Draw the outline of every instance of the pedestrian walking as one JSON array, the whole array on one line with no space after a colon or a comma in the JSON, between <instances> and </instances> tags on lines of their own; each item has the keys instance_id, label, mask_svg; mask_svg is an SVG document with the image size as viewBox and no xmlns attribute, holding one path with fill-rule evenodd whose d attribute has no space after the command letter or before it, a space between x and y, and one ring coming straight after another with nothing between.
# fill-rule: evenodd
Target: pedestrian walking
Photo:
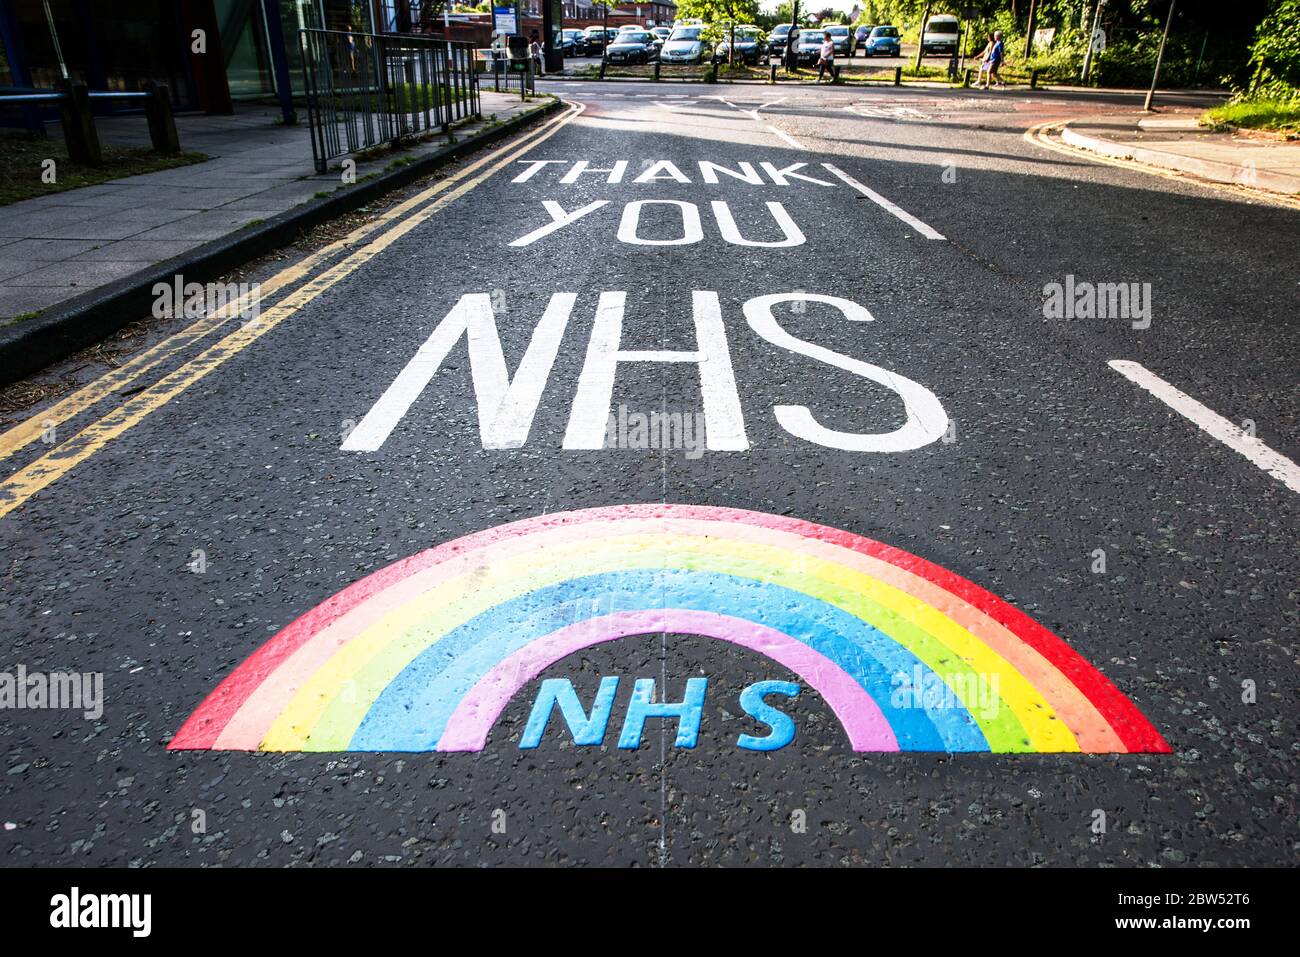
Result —
<instances>
[{"instance_id":1,"label":"pedestrian walking","mask_svg":"<svg viewBox=\"0 0 1300 957\"><path fill-rule=\"evenodd\" d=\"M993 32L988 32L986 44L979 56L979 75L976 84L977 88L982 88L987 89L988 72L990 65L990 56L995 43Z\"/></svg>"},{"instance_id":2,"label":"pedestrian walking","mask_svg":"<svg viewBox=\"0 0 1300 957\"><path fill-rule=\"evenodd\" d=\"M824 73L828 72L830 76L830 82L834 83L837 76L834 60L834 44L830 32L826 31L823 35L823 41L819 54L817 78L815 82L820 82Z\"/></svg>"},{"instance_id":3,"label":"pedestrian walking","mask_svg":"<svg viewBox=\"0 0 1300 957\"><path fill-rule=\"evenodd\" d=\"M997 88L1005 88L1005 83L999 74L999 70L1005 58L1005 49L1003 41L1003 35L1001 31L995 31L993 35L993 44L989 54L989 63L988 78L995 81Z\"/></svg>"}]
</instances>

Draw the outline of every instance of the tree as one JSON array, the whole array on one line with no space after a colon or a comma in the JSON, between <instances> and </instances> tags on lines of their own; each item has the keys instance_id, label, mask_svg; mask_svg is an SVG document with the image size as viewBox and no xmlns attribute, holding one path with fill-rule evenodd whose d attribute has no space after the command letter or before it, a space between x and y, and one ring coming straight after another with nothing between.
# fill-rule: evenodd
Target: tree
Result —
<instances>
[{"instance_id":1,"label":"tree","mask_svg":"<svg viewBox=\"0 0 1300 957\"><path fill-rule=\"evenodd\" d=\"M772 13L760 13L759 18L756 22L768 30L780 24L790 24L794 15L792 0L782 0ZM801 13L805 9L801 3Z\"/></svg>"},{"instance_id":2,"label":"tree","mask_svg":"<svg viewBox=\"0 0 1300 957\"><path fill-rule=\"evenodd\" d=\"M1300 99L1300 0L1278 0L1257 29L1250 50L1250 62L1253 74L1250 93L1278 98Z\"/></svg>"},{"instance_id":3,"label":"tree","mask_svg":"<svg viewBox=\"0 0 1300 957\"><path fill-rule=\"evenodd\" d=\"M731 26L731 41L728 46L728 60L734 59L734 25L739 24L758 24L760 14L758 0L679 0L677 6L678 16L684 18L698 18L716 30L728 22Z\"/></svg>"},{"instance_id":4,"label":"tree","mask_svg":"<svg viewBox=\"0 0 1300 957\"><path fill-rule=\"evenodd\" d=\"M728 21L742 24L757 23L760 15L758 0L680 0L677 5L678 16L682 18L697 18L708 24L716 24Z\"/></svg>"}]
</instances>

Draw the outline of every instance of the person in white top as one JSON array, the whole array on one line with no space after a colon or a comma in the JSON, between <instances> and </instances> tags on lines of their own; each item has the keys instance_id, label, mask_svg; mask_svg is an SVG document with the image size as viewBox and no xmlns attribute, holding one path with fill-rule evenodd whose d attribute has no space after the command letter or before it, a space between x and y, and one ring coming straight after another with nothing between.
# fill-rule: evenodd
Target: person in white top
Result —
<instances>
[{"instance_id":1,"label":"person in white top","mask_svg":"<svg viewBox=\"0 0 1300 957\"><path fill-rule=\"evenodd\" d=\"M535 30L531 32L529 48L529 54L534 63L534 70L537 75L542 75L544 71L543 66L543 49L538 32Z\"/></svg>"},{"instance_id":2,"label":"person in white top","mask_svg":"<svg viewBox=\"0 0 1300 957\"><path fill-rule=\"evenodd\" d=\"M821 45L818 64L817 82L820 82L824 73L829 73L830 81L834 82L836 75L836 69L834 63L834 45L831 34L828 30L823 35L823 44Z\"/></svg>"}]
</instances>

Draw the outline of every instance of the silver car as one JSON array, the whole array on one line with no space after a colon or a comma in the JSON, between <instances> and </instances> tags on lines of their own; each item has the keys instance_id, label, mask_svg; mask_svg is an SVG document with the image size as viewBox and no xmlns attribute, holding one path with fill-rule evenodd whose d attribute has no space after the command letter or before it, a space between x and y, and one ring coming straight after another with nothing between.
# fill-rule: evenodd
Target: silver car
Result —
<instances>
[{"instance_id":1,"label":"silver car","mask_svg":"<svg viewBox=\"0 0 1300 957\"><path fill-rule=\"evenodd\" d=\"M660 51L660 60L665 63L699 64L703 62L708 51L708 43L702 37L704 27L694 26L676 27Z\"/></svg>"}]
</instances>

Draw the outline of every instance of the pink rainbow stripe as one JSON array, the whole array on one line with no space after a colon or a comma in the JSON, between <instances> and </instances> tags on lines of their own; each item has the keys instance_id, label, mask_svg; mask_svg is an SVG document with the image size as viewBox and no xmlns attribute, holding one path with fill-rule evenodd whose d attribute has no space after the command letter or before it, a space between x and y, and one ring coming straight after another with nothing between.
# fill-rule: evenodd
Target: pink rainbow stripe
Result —
<instances>
[{"instance_id":1,"label":"pink rainbow stripe","mask_svg":"<svg viewBox=\"0 0 1300 957\"><path fill-rule=\"evenodd\" d=\"M435 749L441 752L481 751L497 718L515 694L548 667L576 651L631 635L676 632L714 638L759 652L795 672L820 693L840 721L855 752L899 752L897 739L877 704L857 681L824 655L777 630L753 622L704 611L665 609L615 613L562 628L519 649L492 668L457 705Z\"/></svg>"}]
</instances>

